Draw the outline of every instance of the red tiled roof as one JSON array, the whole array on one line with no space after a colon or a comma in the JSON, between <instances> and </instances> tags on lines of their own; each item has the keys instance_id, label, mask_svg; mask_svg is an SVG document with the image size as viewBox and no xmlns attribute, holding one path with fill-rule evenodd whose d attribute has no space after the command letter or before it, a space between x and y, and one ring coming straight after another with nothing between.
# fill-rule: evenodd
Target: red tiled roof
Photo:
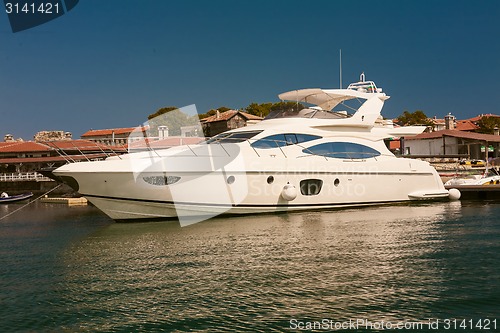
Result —
<instances>
[{"instance_id":1,"label":"red tiled roof","mask_svg":"<svg viewBox=\"0 0 500 333\"><path fill-rule=\"evenodd\" d=\"M48 152L56 150L78 150L83 152L86 151L94 151L98 152L102 151L109 152L113 150L116 151L120 151L123 147L112 147L87 140L64 140L60 141L53 141L41 143L32 141L12 142L0 142L0 154L15 153L42 152Z\"/></svg>"},{"instance_id":2,"label":"red tiled roof","mask_svg":"<svg viewBox=\"0 0 500 333\"><path fill-rule=\"evenodd\" d=\"M486 117L495 117L500 118L500 115L490 114L492 113L488 114L479 115L475 117L467 119L468 120L472 122L476 122L480 120L481 118Z\"/></svg>"},{"instance_id":3,"label":"red tiled roof","mask_svg":"<svg viewBox=\"0 0 500 333\"><path fill-rule=\"evenodd\" d=\"M434 124L437 125L445 125L445 119L441 118L427 118L427 120L428 120Z\"/></svg>"},{"instance_id":4,"label":"red tiled roof","mask_svg":"<svg viewBox=\"0 0 500 333\"><path fill-rule=\"evenodd\" d=\"M40 163L61 162L85 160L89 160L106 157L107 155L103 153L98 154L73 155L65 156L60 156L38 157L16 158L0 158L0 164L24 163Z\"/></svg>"},{"instance_id":5,"label":"red tiled roof","mask_svg":"<svg viewBox=\"0 0 500 333\"><path fill-rule=\"evenodd\" d=\"M50 151L51 148L43 144L30 141L18 141L14 142L0 142L0 153L7 153L36 152L41 152Z\"/></svg>"},{"instance_id":6,"label":"red tiled roof","mask_svg":"<svg viewBox=\"0 0 500 333\"><path fill-rule=\"evenodd\" d=\"M143 132L147 131L147 127L130 127L128 128L124 128L106 129L94 130L90 130L85 133L81 135L81 137L100 136L110 136L114 133L115 135L128 134L132 133L132 132L141 130Z\"/></svg>"},{"instance_id":7,"label":"red tiled roof","mask_svg":"<svg viewBox=\"0 0 500 333\"><path fill-rule=\"evenodd\" d=\"M500 142L500 135L485 134L455 130L442 130L440 131L436 131L428 133L422 133L418 135L410 137L404 138L407 140L414 140L431 139L440 138L444 136L447 136L460 138L481 141L496 142Z\"/></svg>"},{"instance_id":8,"label":"red tiled roof","mask_svg":"<svg viewBox=\"0 0 500 333\"><path fill-rule=\"evenodd\" d=\"M456 122L455 129L461 131L473 131L479 128L479 127L469 120L460 120Z\"/></svg>"},{"instance_id":9,"label":"red tiled roof","mask_svg":"<svg viewBox=\"0 0 500 333\"><path fill-rule=\"evenodd\" d=\"M248 113L236 110L229 110L219 114L218 118L217 115L213 115L206 118L203 118L202 121L206 123L213 122L222 121L226 121L230 119L234 116L239 113L240 115L248 120L261 120L264 118L257 116Z\"/></svg>"}]
</instances>

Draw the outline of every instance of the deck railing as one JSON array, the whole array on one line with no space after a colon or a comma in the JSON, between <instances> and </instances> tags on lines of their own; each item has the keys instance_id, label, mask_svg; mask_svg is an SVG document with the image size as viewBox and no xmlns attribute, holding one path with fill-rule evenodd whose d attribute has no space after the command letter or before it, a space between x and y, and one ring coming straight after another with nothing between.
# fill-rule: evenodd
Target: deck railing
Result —
<instances>
[{"instance_id":1,"label":"deck railing","mask_svg":"<svg viewBox=\"0 0 500 333\"><path fill-rule=\"evenodd\" d=\"M50 178L46 177L39 173L35 172L26 172L22 173L0 173L0 182L7 182L28 181L54 181Z\"/></svg>"}]
</instances>

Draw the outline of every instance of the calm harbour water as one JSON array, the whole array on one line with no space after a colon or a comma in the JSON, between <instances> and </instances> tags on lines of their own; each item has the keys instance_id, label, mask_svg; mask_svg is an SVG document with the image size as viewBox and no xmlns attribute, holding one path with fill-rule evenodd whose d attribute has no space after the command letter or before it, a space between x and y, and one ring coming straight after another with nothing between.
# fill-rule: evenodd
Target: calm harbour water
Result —
<instances>
[{"instance_id":1,"label":"calm harbour water","mask_svg":"<svg viewBox=\"0 0 500 333\"><path fill-rule=\"evenodd\" d=\"M73 207L36 203L0 221L0 332L182 332L186 331L207 332L269 332L296 331L318 322L332 326L316 327L317 331L338 327L333 324L358 321L360 327L344 327L344 331L377 331L385 323L421 324L417 331L436 331L429 324L438 320L439 330L455 331L470 332L470 327L453 329L452 319L473 321L474 325L491 320L488 331L493 332L493 319L500 330L500 203L464 201L388 206L331 211L219 218L182 228L175 222L116 224L93 207ZM0 218L22 205L0 205Z\"/></svg>"}]
</instances>

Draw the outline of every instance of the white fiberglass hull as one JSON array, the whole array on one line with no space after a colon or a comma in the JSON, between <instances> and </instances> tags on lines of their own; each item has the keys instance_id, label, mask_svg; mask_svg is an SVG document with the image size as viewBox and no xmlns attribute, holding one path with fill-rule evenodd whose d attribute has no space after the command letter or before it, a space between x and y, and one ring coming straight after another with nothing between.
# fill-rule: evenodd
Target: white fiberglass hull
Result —
<instances>
[{"instance_id":1,"label":"white fiberglass hull","mask_svg":"<svg viewBox=\"0 0 500 333\"><path fill-rule=\"evenodd\" d=\"M121 160L69 164L56 170L56 175L72 179L77 183L78 191L97 207L115 220L126 220L204 216L209 217L222 214L245 214L332 208L381 204L422 199L435 199L447 197L448 194L435 170L425 162L394 158L386 160L356 162L348 161L331 161L314 156L308 162L316 168L308 167L306 172L290 160L282 169L277 168L277 158L263 158L246 164L247 171L239 171L234 168L234 163L230 163L221 169L205 172L199 169L195 160L185 161L186 165L195 165L189 170L171 170L148 168L139 171L127 170L129 162ZM301 189L301 182L313 179L321 181L319 193L310 195L311 189ZM291 200L285 200L282 194L283 188L288 184L295 188L296 197ZM169 185L151 182L159 176L163 177L179 177L179 181ZM306 186L318 186L315 182Z\"/></svg>"}]
</instances>

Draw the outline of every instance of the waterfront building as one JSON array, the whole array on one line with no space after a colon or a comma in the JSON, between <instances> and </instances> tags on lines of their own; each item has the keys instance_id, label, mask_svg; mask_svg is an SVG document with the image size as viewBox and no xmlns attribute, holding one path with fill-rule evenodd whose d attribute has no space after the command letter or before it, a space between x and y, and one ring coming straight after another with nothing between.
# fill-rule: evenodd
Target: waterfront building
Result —
<instances>
[{"instance_id":1,"label":"waterfront building","mask_svg":"<svg viewBox=\"0 0 500 333\"><path fill-rule=\"evenodd\" d=\"M202 119L201 118L201 122L205 136L210 137L226 131L246 126L260 122L264 118L237 110L227 110L229 111L221 112L217 111L215 115Z\"/></svg>"},{"instance_id":2,"label":"waterfront building","mask_svg":"<svg viewBox=\"0 0 500 333\"><path fill-rule=\"evenodd\" d=\"M487 134L477 133L480 129L480 122L482 118L487 117L500 118L500 116L492 114L482 114L472 118L462 120L458 120L450 113L441 119L435 117L427 119L434 125L428 127L428 129L422 134L409 138L400 143L400 138L395 138L394 142L390 142L391 151L394 151L393 147L396 148L398 143L403 147L400 148L403 155L441 156L445 155L449 157L456 154L455 158L478 159L483 159L499 156L498 139L500 138L498 130L496 127L494 134ZM488 146L488 150L484 149Z\"/></svg>"},{"instance_id":3,"label":"waterfront building","mask_svg":"<svg viewBox=\"0 0 500 333\"><path fill-rule=\"evenodd\" d=\"M39 171L45 168L53 168L61 166L69 162L93 160L103 159L107 156L114 154L121 154L127 150L122 149L118 149L107 146L86 140L67 140L45 142L21 141L8 140L7 142L0 142L0 191L5 191L10 193L24 191L36 191L45 192L55 187L56 183L51 179L42 175ZM72 192L69 187L63 186L59 191L63 193Z\"/></svg>"},{"instance_id":4,"label":"waterfront building","mask_svg":"<svg viewBox=\"0 0 500 333\"><path fill-rule=\"evenodd\" d=\"M132 135L133 136L140 136L145 137L148 127L145 126L141 127L116 128L108 129L104 129L94 130L92 129L84 133L80 138L109 146L121 146L125 147L127 146L132 133L137 133L137 135Z\"/></svg>"},{"instance_id":5,"label":"waterfront building","mask_svg":"<svg viewBox=\"0 0 500 333\"><path fill-rule=\"evenodd\" d=\"M34 141L37 142L44 142L55 141L72 140L72 134L71 132L59 131L38 131L34 136Z\"/></svg>"},{"instance_id":6,"label":"waterfront building","mask_svg":"<svg viewBox=\"0 0 500 333\"><path fill-rule=\"evenodd\" d=\"M454 129L446 129L444 130L436 131L429 133L423 133L413 137L405 138L405 144L406 154L415 155L420 155L449 157L453 156L458 158L461 157L468 159L489 160L487 159L500 157L500 135L496 134L484 134L458 130Z\"/></svg>"},{"instance_id":7,"label":"waterfront building","mask_svg":"<svg viewBox=\"0 0 500 333\"><path fill-rule=\"evenodd\" d=\"M107 146L86 140L64 140L60 141L41 142L27 141L0 142L0 174L5 174L14 173L18 174L35 172L43 168L60 166L64 164L68 161L74 161L96 159L101 159L110 154L119 153L123 153L125 150L117 148L113 149Z\"/></svg>"},{"instance_id":8,"label":"waterfront building","mask_svg":"<svg viewBox=\"0 0 500 333\"><path fill-rule=\"evenodd\" d=\"M490 114L481 114L475 117L470 118L461 120L455 119L457 118L450 113L443 118L438 118L435 116L432 118L427 118L427 121L432 125L422 124L428 126L425 132L430 132L439 131L447 129L453 129L461 131L474 132L478 131L480 128L479 124L481 120L486 117L491 117L500 119L500 115ZM395 124L399 122L397 118L392 120Z\"/></svg>"}]
</instances>

